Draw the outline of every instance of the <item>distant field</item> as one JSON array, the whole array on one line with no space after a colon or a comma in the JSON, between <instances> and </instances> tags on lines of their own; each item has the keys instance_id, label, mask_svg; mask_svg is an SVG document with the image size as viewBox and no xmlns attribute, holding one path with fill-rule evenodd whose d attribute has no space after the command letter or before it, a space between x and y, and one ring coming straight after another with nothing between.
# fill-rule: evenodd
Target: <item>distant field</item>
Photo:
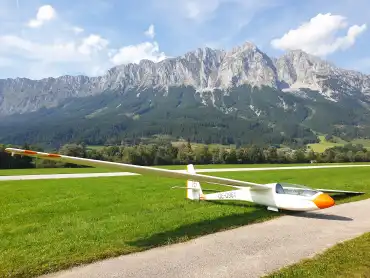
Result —
<instances>
[{"instance_id":1,"label":"distant field","mask_svg":"<svg viewBox=\"0 0 370 278\"><path fill-rule=\"evenodd\" d=\"M208 144L210 145L206 145L211 149L216 147L221 148L235 148L235 145L231 145L213 144ZM183 145L183 144L187 145L187 141L174 141L173 140L172 145L177 147ZM106 146L98 145L88 145L87 148L90 149L94 149L98 150L103 148ZM191 143L192 148L196 148L200 147L205 146L205 144L199 143Z\"/></svg>"},{"instance_id":2,"label":"distant field","mask_svg":"<svg viewBox=\"0 0 370 278\"><path fill-rule=\"evenodd\" d=\"M89 145L85 147L88 149L95 150L99 150L104 148L106 146L98 145Z\"/></svg>"},{"instance_id":3,"label":"distant field","mask_svg":"<svg viewBox=\"0 0 370 278\"><path fill-rule=\"evenodd\" d=\"M337 146L344 146L345 142L346 144L347 142L338 139L339 142L337 143L329 142L325 140L325 136L318 136L320 140L320 143L310 144L306 145L309 147L315 152L323 153L326 149L331 148Z\"/></svg>"},{"instance_id":4,"label":"distant field","mask_svg":"<svg viewBox=\"0 0 370 278\"><path fill-rule=\"evenodd\" d=\"M235 145L230 145L212 144L208 144L210 145L206 145L210 148L208 149L212 149L216 147L221 148L235 148ZM171 142L173 146L178 147L184 144L187 145L187 141L174 141L172 142ZM98 150L103 148L106 146L96 145L88 145L87 148L89 149L93 149ZM192 148L196 149L197 148L204 146L205 146L205 144L197 143L191 143Z\"/></svg>"},{"instance_id":5,"label":"distant field","mask_svg":"<svg viewBox=\"0 0 370 278\"><path fill-rule=\"evenodd\" d=\"M225 148L229 149L231 148L235 148L235 145L231 144L231 145L211 144L210 144L206 146L208 146L210 150L214 148ZM187 145L187 141L175 141L171 143L173 144L172 145L177 147L184 144ZM191 143L191 147L195 149L200 147L205 146L205 144L197 143Z\"/></svg>"},{"instance_id":6,"label":"distant field","mask_svg":"<svg viewBox=\"0 0 370 278\"><path fill-rule=\"evenodd\" d=\"M329 142L325 140L325 136L318 136L320 140L320 143L310 144L306 145L309 147L314 151L317 152L321 153L325 151L326 149L331 148L337 146L344 146L344 145L349 143L356 144L361 144L366 148L370 149L370 139L356 139L350 142L345 141L340 139L341 138L336 138L337 142L338 143Z\"/></svg>"},{"instance_id":7,"label":"distant field","mask_svg":"<svg viewBox=\"0 0 370 278\"><path fill-rule=\"evenodd\" d=\"M356 139L350 142L353 144L362 144L364 147L369 148L370 148L370 139Z\"/></svg>"},{"instance_id":8,"label":"distant field","mask_svg":"<svg viewBox=\"0 0 370 278\"><path fill-rule=\"evenodd\" d=\"M331 148L337 146L344 146L344 145L349 143L356 144L361 144L366 148L370 149L370 139L356 139L349 142L343 140L338 137L335 137L337 143L329 142L325 140L325 135L322 135L318 136L320 140L320 143L310 144L306 145L316 152L323 153L326 149ZM212 149L216 147L220 148L224 148L228 149L237 147L233 144L229 145L215 144L210 144L208 145L209 149ZM183 144L187 145L187 141L172 141L172 145L177 147ZM94 145L88 145L87 148L89 149L93 149L98 150L103 148L106 146ZM192 148L195 149L200 147L205 146L205 144L197 143L191 143ZM281 145L282 148L287 146L285 146Z\"/></svg>"},{"instance_id":9,"label":"distant field","mask_svg":"<svg viewBox=\"0 0 370 278\"><path fill-rule=\"evenodd\" d=\"M78 179L0 182L0 277L31 277L79 264L147 249L157 246L184 241L203 235L277 217L282 214L267 211L265 207L243 202L197 202L185 200L185 190L171 190L170 187L183 185L182 181L160 178L152 178L141 176L130 176L126 177L96 178ZM213 173L214 175L264 183L278 181L301 183L318 188L333 188L364 191L368 194L347 199L339 199L338 203L359 200L370 196L370 176L367 168L343 168L341 169L329 169L280 171ZM217 186L203 185L204 188L222 188Z\"/></svg>"},{"instance_id":10,"label":"distant field","mask_svg":"<svg viewBox=\"0 0 370 278\"><path fill-rule=\"evenodd\" d=\"M331 277L346 278L369 277L370 269L370 233L367 233L359 237L339 244L318 255L311 259L303 260L302 262L289 266L267 276L264 278L288 278L293 277L308 278Z\"/></svg>"}]
</instances>

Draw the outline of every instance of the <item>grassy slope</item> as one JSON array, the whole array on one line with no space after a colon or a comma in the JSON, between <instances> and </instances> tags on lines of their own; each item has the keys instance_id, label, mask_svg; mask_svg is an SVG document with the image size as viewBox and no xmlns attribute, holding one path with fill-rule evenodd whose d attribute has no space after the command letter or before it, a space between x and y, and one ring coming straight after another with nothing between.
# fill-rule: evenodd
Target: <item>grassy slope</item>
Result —
<instances>
[{"instance_id":1,"label":"grassy slope","mask_svg":"<svg viewBox=\"0 0 370 278\"><path fill-rule=\"evenodd\" d=\"M339 138L340 137L335 137L337 143L329 142L325 140L325 135L318 135L319 139L320 139L320 143L310 144L306 145L308 146L316 152L323 152L327 149L336 146L343 146L348 143L357 144L361 144L366 148L370 149L370 139L355 139L350 142L345 141ZM229 149L230 148L235 148L235 145L208 144L208 148L212 149L216 147ZM174 141L173 140L172 145L177 147L184 144L187 145L187 141ZM94 149L98 150L104 148L104 146L92 145L87 146L88 149ZM197 143L191 143L191 144L194 149L203 146L205 146L205 144Z\"/></svg>"},{"instance_id":2,"label":"grassy slope","mask_svg":"<svg viewBox=\"0 0 370 278\"><path fill-rule=\"evenodd\" d=\"M329 249L325 252L314 257L315 258L304 260L299 263L282 269L265 277L267 278L274 278L297 277L303 278L305 277L309 278L328 277L349 278L364 277L370 277L370 233L367 233L359 237L339 244Z\"/></svg>"},{"instance_id":3,"label":"grassy slope","mask_svg":"<svg viewBox=\"0 0 370 278\"><path fill-rule=\"evenodd\" d=\"M99 150L104 148L106 146L94 145L89 145L88 144L87 149L95 150Z\"/></svg>"},{"instance_id":4,"label":"grassy slope","mask_svg":"<svg viewBox=\"0 0 370 278\"><path fill-rule=\"evenodd\" d=\"M351 142L354 144L362 144L364 147L369 148L370 148L370 140L368 139L356 139Z\"/></svg>"},{"instance_id":5,"label":"grassy slope","mask_svg":"<svg viewBox=\"0 0 370 278\"><path fill-rule=\"evenodd\" d=\"M325 140L325 136L323 135L319 136L320 142L321 143L309 144L306 146L310 147L313 151L321 153L325 151L326 149L331 148L337 146L343 146L348 143L357 144L362 144L365 148L370 149L370 140L366 139L357 139L350 141L352 142L347 142L337 137L335 137L337 141L337 143L329 142Z\"/></svg>"},{"instance_id":6,"label":"grassy slope","mask_svg":"<svg viewBox=\"0 0 370 278\"><path fill-rule=\"evenodd\" d=\"M216 203L206 202L194 202L185 200L185 190L169 190L172 185L183 185L181 181L159 178L151 178L140 176L84 179L0 182L0 193L0 276L19 277L29 277L64 268L81 263L142 250L169 243L182 241L202 235L272 218L279 215L268 211L263 207L241 202ZM370 192L368 171L364 168L333 169L253 172L214 173L215 175L261 182L270 182L278 180L302 183L315 187L349 189ZM356 200L368 197L367 194L349 199Z\"/></svg>"},{"instance_id":7,"label":"grassy slope","mask_svg":"<svg viewBox=\"0 0 370 278\"><path fill-rule=\"evenodd\" d=\"M208 146L210 150L214 149L215 148L224 148L226 149L235 148L235 145L233 144L229 145L215 144L208 144L208 145L200 143L191 143L192 148L194 149L205 146ZM173 146L178 147L182 145L187 145L187 141L173 141L172 144Z\"/></svg>"},{"instance_id":8,"label":"grassy slope","mask_svg":"<svg viewBox=\"0 0 370 278\"><path fill-rule=\"evenodd\" d=\"M320 140L320 143L308 144L307 146L314 150L316 152L322 153L323 152L327 149L332 147L339 146L343 146L348 143L357 144L361 144L366 148L370 149L370 139L355 139L350 142L345 141L339 138L340 137L335 137L337 141L337 143L329 142L325 140L325 135L322 135L318 136ZM216 147L221 148L227 148L225 149L235 148L235 145L234 145L211 144L207 146L211 149L212 149ZM177 147L183 144L187 145L187 141L175 141L171 143ZM193 149L200 147L205 145L206 144L196 143L191 143ZM98 150L103 148L105 146L99 146L89 145L88 148L90 149L94 149Z\"/></svg>"},{"instance_id":9,"label":"grassy slope","mask_svg":"<svg viewBox=\"0 0 370 278\"><path fill-rule=\"evenodd\" d=\"M320 140L320 143L310 144L306 145L309 147L314 151L317 152L321 153L325 151L326 149L337 146L344 146L344 145L346 142L342 140L339 141L341 142L335 143L326 141L325 136L321 135L323 136L318 136Z\"/></svg>"}]
</instances>

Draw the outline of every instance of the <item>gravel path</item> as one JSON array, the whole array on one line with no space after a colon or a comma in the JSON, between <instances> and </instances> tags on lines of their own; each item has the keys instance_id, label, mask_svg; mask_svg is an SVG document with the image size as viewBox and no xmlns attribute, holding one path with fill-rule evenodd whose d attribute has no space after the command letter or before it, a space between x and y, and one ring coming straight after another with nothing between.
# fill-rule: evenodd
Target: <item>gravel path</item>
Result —
<instances>
[{"instance_id":1,"label":"gravel path","mask_svg":"<svg viewBox=\"0 0 370 278\"><path fill-rule=\"evenodd\" d=\"M307 213L295 213L262 223L244 226L236 229L204 236L188 242L149 250L144 252L127 255L99 262L50 275L42 276L46 278L93 278L144 277L159 278L174 277L259 277L272 271L323 251L327 248L341 241L353 238L370 231L370 218L368 214L370 210L370 199L362 201L355 202L332 207L322 211Z\"/></svg>"}]
</instances>

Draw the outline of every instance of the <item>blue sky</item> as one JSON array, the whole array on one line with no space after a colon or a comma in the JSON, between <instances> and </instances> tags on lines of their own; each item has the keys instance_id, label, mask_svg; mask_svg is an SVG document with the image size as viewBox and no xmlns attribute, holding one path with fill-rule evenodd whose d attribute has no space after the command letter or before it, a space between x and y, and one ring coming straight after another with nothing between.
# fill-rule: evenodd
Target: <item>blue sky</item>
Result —
<instances>
[{"instance_id":1,"label":"blue sky","mask_svg":"<svg viewBox=\"0 0 370 278\"><path fill-rule=\"evenodd\" d=\"M228 50L247 41L252 42L269 55L277 57L283 54L286 50L299 48L328 60L341 67L370 73L370 60L369 45L370 39L369 20L370 1L366 0L186 0L139 0L135 1L121 0L0 0L0 78L17 77L26 77L36 79L52 76L83 74L92 76L102 74L113 66L147 59L159 61L167 57L179 56L196 48L206 46Z\"/></svg>"}]
</instances>

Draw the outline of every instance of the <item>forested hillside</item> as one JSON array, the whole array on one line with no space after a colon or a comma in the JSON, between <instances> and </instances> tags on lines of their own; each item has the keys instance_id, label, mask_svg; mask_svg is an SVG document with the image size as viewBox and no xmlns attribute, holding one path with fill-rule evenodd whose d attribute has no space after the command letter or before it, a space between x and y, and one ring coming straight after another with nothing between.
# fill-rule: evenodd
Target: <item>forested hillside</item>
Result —
<instances>
[{"instance_id":1,"label":"forested hillside","mask_svg":"<svg viewBox=\"0 0 370 278\"><path fill-rule=\"evenodd\" d=\"M346 100L339 102L330 102L316 92L308 91L305 98L266 87L260 89L245 85L229 89L226 93L217 89L211 93L203 92L201 99L199 92L190 86L171 87L168 91L136 88L128 91L110 91L100 95L75 99L68 99L55 108L43 109L32 113L2 117L0 124L0 142L15 144L31 143L55 148L67 143L83 142L92 145L119 144L123 141L135 142L142 138L148 138L158 135L167 135L174 140L183 139L206 144L214 143L243 145L248 144L264 145L281 144L293 147L319 142L314 132L320 132L348 139L360 137L365 137L370 135L368 110L357 103Z\"/></svg>"}]
</instances>

